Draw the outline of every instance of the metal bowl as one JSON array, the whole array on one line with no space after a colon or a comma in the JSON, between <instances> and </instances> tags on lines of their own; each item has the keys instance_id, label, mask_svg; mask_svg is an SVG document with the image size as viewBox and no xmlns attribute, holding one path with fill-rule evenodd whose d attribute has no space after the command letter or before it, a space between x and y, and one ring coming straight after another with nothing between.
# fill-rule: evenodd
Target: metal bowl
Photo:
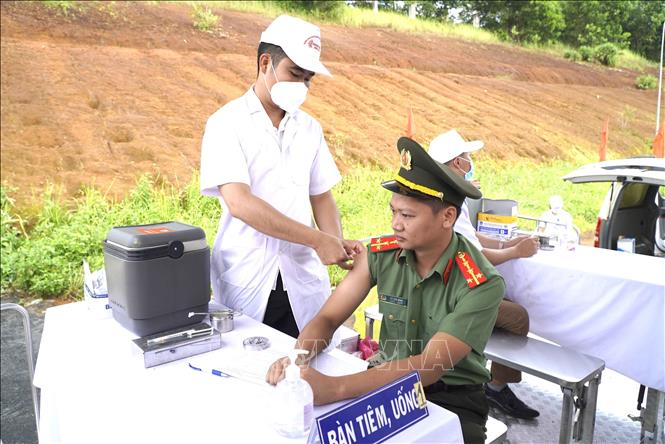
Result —
<instances>
[{"instance_id":1,"label":"metal bowl","mask_svg":"<svg viewBox=\"0 0 665 444\"><path fill-rule=\"evenodd\" d=\"M228 332L233 330L234 326L234 316L239 315L239 313L237 313L232 310L219 310L209 312L210 321L210 325L218 331L222 333Z\"/></svg>"}]
</instances>

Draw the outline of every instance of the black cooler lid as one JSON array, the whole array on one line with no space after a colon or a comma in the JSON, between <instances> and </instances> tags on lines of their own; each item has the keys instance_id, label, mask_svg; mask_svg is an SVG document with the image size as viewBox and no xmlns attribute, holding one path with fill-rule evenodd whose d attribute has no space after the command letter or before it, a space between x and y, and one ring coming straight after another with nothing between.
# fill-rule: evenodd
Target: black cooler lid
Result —
<instances>
[{"instance_id":1,"label":"black cooler lid","mask_svg":"<svg viewBox=\"0 0 665 444\"><path fill-rule=\"evenodd\" d=\"M130 248L149 248L166 245L175 240L183 242L205 239L205 232L201 228L174 221L170 221L152 224L120 227L114 227L109 232L106 240L123 247Z\"/></svg>"},{"instance_id":2,"label":"black cooler lid","mask_svg":"<svg viewBox=\"0 0 665 444\"><path fill-rule=\"evenodd\" d=\"M128 261L147 260L168 256L174 259L180 258L184 253L208 248L205 239L205 233L201 228L173 221L154 224L116 227L110 230L104 243L104 252Z\"/></svg>"}]
</instances>

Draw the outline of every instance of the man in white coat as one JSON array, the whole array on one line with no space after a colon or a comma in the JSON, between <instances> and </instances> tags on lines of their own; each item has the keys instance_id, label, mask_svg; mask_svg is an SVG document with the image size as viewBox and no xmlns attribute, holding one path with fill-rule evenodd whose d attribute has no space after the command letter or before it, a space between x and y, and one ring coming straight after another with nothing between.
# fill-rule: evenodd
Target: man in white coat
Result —
<instances>
[{"instance_id":1,"label":"man in white coat","mask_svg":"<svg viewBox=\"0 0 665 444\"><path fill-rule=\"evenodd\" d=\"M305 100L311 80L316 73L331 76L320 60L321 44L319 28L303 20L284 15L274 20L262 34L258 49L256 81L244 95L226 104L209 118L202 141L201 166L201 194L220 198L222 212L211 260L211 280L215 301L242 312L294 337L313 318L330 294L330 283L325 265L335 264L348 269L355 254L363 248L359 242L344 240L338 210L330 190L341 178L324 138L320 123L299 108Z\"/></svg>"}]
</instances>

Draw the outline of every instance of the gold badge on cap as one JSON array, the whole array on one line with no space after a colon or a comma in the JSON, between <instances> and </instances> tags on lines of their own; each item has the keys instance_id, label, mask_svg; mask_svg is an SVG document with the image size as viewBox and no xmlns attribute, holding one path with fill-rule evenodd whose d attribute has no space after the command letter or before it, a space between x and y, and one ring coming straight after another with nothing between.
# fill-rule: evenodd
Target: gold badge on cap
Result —
<instances>
[{"instance_id":1,"label":"gold badge on cap","mask_svg":"<svg viewBox=\"0 0 665 444\"><path fill-rule=\"evenodd\" d=\"M409 151L403 148L400 154L400 166L406 170L411 170L411 155Z\"/></svg>"}]
</instances>

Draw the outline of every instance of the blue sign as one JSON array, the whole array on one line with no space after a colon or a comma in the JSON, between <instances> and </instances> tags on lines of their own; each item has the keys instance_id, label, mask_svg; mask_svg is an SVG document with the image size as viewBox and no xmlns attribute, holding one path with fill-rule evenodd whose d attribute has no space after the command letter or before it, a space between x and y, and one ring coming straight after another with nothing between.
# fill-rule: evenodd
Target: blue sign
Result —
<instances>
[{"instance_id":1,"label":"blue sign","mask_svg":"<svg viewBox=\"0 0 665 444\"><path fill-rule=\"evenodd\" d=\"M327 444L380 443L428 416L425 394L418 372L414 372L325 414L316 419L320 443Z\"/></svg>"}]
</instances>

